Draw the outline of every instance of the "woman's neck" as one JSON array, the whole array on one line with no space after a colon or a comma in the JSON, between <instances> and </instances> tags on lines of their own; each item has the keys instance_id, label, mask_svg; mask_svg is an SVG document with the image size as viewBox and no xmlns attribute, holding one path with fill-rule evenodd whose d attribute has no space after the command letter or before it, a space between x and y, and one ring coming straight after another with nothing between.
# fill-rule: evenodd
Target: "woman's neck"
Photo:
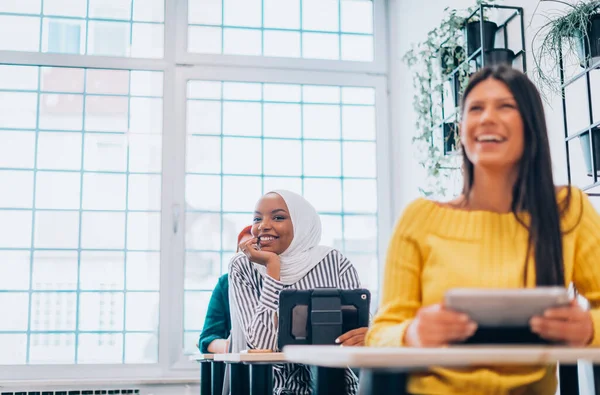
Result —
<instances>
[{"instance_id":1,"label":"woman's neck","mask_svg":"<svg viewBox=\"0 0 600 395\"><path fill-rule=\"evenodd\" d=\"M517 170L503 171L494 171L476 167L474 170L474 183L468 196L465 196L465 204L469 209L490 211L502 213L507 213L511 211L514 185L517 177Z\"/></svg>"}]
</instances>

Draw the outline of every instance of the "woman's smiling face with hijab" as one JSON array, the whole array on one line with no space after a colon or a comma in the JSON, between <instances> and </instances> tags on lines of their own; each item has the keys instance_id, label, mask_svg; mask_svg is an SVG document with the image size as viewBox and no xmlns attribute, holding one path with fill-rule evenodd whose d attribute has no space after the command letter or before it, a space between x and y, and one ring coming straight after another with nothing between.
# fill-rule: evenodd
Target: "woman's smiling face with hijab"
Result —
<instances>
[{"instance_id":1,"label":"woman's smiling face with hijab","mask_svg":"<svg viewBox=\"0 0 600 395\"><path fill-rule=\"evenodd\" d=\"M290 213L287 205L282 197L276 193L268 193L259 200L255 210L252 229L252 236L259 238L259 245L261 250L281 254L289 247L294 237L294 231Z\"/></svg>"}]
</instances>

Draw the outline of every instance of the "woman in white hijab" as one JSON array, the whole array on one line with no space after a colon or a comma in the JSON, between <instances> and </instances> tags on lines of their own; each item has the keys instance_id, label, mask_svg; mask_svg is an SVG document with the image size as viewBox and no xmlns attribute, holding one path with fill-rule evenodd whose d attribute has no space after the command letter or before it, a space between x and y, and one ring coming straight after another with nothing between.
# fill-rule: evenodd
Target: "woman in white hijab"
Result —
<instances>
[{"instance_id":1,"label":"woman in white hijab","mask_svg":"<svg viewBox=\"0 0 600 395\"><path fill-rule=\"evenodd\" d=\"M318 214L312 205L301 196L289 191L279 190L265 194L257 204L252 227L253 238L239 245L242 253L232 257L229 268L229 293L231 309L232 331L231 347L233 353L248 349L262 349L277 350L277 318L279 293L284 289L308 289L324 287L347 289L361 288L357 273L348 259L335 249L319 245L321 237L321 222ZM294 364L275 365L273 376L274 394L310 394L310 370L306 366ZM345 346L363 346L367 328L360 328L340 336L335 342ZM357 378L348 370L347 377L348 394L355 394L357 389Z\"/></svg>"}]
</instances>

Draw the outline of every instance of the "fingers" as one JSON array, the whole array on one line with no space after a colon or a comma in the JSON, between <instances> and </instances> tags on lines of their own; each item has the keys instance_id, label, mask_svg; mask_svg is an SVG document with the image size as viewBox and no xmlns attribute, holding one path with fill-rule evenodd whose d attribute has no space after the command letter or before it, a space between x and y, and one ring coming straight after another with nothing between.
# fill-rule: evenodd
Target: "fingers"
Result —
<instances>
[{"instance_id":1,"label":"fingers","mask_svg":"<svg viewBox=\"0 0 600 395\"><path fill-rule=\"evenodd\" d=\"M240 243L239 247L241 252L245 254L248 258L252 258L253 257L253 253L258 250L254 247L258 244L258 239L256 238L252 238Z\"/></svg>"},{"instance_id":2,"label":"fingers","mask_svg":"<svg viewBox=\"0 0 600 395\"><path fill-rule=\"evenodd\" d=\"M335 343L340 344L344 344L344 342L353 337L361 335L364 337L368 329L369 328L363 327L365 328L358 328L347 332L342 335L335 340Z\"/></svg>"},{"instance_id":3,"label":"fingers","mask_svg":"<svg viewBox=\"0 0 600 395\"><path fill-rule=\"evenodd\" d=\"M572 319L564 319L543 317L535 317L531 319L530 324L532 332L536 333L541 337L547 340L566 343L572 346L585 346L590 342L593 335L593 324L589 312L583 311L574 311L570 313L561 312L561 317L569 316Z\"/></svg>"},{"instance_id":4,"label":"fingers","mask_svg":"<svg viewBox=\"0 0 600 395\"><path fill-rule=\"evenodd\" d=\"M365 334L359 334L349 338L342 343L342 346L360 346L364 345Z\"/></svg>"}]
</instances>

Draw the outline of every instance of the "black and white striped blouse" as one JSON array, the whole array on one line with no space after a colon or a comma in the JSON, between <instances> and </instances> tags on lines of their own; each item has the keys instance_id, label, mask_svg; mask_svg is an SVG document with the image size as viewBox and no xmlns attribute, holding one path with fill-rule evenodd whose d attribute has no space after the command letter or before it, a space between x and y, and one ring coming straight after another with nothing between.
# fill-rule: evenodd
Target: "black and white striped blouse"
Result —
<instances>
[{"instance_id":1,"label":"black and white striped blouse","mask_svg":"<svg viewBox=\"0 0 600 395\"><path fill-rule=\"evenodd\" d=\"M327 287L331 288L350 289L360 288L360 283L357 272L349 260L336 250L332 250L329 254L298 282L288 286L268 276L262 276L246 256L240 254L235 256L230 263L229 272L229 285L232 289L236 304L240 310L238 314L245 334L249 349L266 349L277 350L278 334L275 325L275 315L278 310L279 292L284 289L296 289L300 290ZM308 366L296 364L281 364L274 367L273 375L274 395L293 394L303 395L310 394L311 373ZM348 394L356 394L358 386L358 379L349 369L346 374L346 379Z\"/></svg>"}]
</instances>

